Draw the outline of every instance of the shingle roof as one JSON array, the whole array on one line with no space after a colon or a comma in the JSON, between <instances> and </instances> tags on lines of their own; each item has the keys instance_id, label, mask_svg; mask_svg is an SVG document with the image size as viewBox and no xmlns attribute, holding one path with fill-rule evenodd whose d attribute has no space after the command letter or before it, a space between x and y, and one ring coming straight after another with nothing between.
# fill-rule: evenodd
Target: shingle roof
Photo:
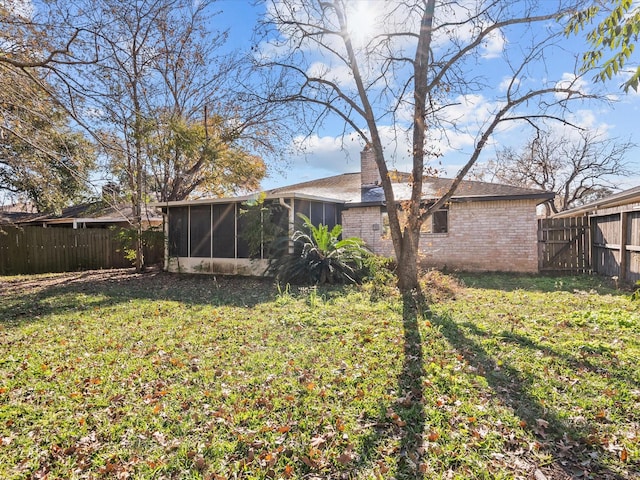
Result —
<instances>
[{"instance_id":1,"label":"shingle roof","mask_svg":"<svg viewBox=\"0 0 640 480\"><path fill-rule=\"evenodd\" d=\"M360 203L364 200L370 202L383 201L384 197L381 187L367 187L365 199L362 198L361 178L360 173L349 173L268 190L266 194L275 196L290 194L300 194L337 200L355 204ZM451 201L460 201L483 200L527 198L545 200L553 198L554 194L540 190L477 181L463 180L458 187ZM438 198L447 191L453 181L452 179L433 177L425 177L423 183L423 200L429 200ZM402 201L410 198L411 188L408 182L409 174L405 173L395 174L393 186L396 199Z\"/></svg>"},{"instance_id":2,"label":"shingle roof","mask_svg":"<svg viewBox=\"0 0 640 480\"><path fill-rule=\"evenodd\" d=\"M90 220L96 222L111 223L124 222L133 217L131 205L109 205L102 202L91 202L72 206L63 209L60 215L42 214L38 214L23 218L20 223L70 223L74 220L81 219L85 221ZM149 217L153 220L161 220L160 213L154 208L149 208L143 211L143 217Z\"/></svg>"}]
</instances>

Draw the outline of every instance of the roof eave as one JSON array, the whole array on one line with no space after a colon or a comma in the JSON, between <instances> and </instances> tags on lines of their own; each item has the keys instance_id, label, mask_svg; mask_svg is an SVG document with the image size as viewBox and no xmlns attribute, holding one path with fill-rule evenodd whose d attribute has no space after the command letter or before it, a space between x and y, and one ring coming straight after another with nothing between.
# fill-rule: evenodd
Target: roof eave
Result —
<instances>
[{"instance_id":1,"label":"roof eave","mask_svg":"<svg viewBox=\"0 0 640 480\"><path fill-rule=\"evenodd\" d=\"M640 193L636 191L630 194L625 195L621 195L613 199L603 199L600 201L592 202L588 204L554 214L552 218L564 218L582 215L596 215L600 210L618 207L628 204L640 203Z\"/></svg>"},{"instance_id":2,"label":"roof eave","mask_svg":"<svg viewBox=\"0 0 640 480\"><path fill-rule=\"evenodd\" d=\"M555 198L555 194L550 192L543 192L539 193L523 194L499 195L489 195L467 196L455 196L451 198L451 202L458 202L489 201L502 201L521 200L537 200L537 204L540 204Z\"/></svg>"},{"instance_id":3,"label":"roof eave","mask_svg":"<svg viewBox=\"0 0 640 480\"><path fill-rule=\"evenodd\" d=\"M255 200L259 197L259 194L248 195L235 197L226 197L190 200L173 201L165 202L154 202L148 205L159 208L175 207L197 205L229 203L240 203ZM293 192L281 193L275 194L267 192L264 198L267 200L276 200L281 198L286 199L294 199L318 201L345 204L346 200L334 198L311 195Z\"/></svg>"}]
</instances>

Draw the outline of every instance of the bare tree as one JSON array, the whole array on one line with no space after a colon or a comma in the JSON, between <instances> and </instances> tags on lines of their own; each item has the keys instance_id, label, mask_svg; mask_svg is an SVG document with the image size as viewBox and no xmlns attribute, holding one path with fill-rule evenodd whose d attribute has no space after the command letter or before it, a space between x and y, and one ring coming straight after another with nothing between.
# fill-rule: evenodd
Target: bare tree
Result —
<instances>
[{"instance_id":1,"label":"bare tree","mask_svg":"<svg viewBox=\"0 0 640 480\"><path fill-rule=\"evenodd\" d=\"M91 3L91 8L84 11L87 24L94 25L95 40L100 55L97 62L89 67L77 70L83 79L82 92L86 110L93 116L92 123L101 129L100 139L109 172L124 184L123 192L130 200L133 212L132 224L138 232L136 249L136 270L142 270L144 266L142 251L142 217L147 200L158 200L153 191L157 187L162 200L183 199L197 188L204 189L229 146L240 137L232 134L233 128L221 123L225 136L214 135L205 113L208 106L225 107L218 99L224 96L226 78L235 67L233 59L214 56L226 38L224 34L211 32L207 27L212 0L196 2L188 0L141 0L125 3L115 0L99 0ZM228 120L226 109L216 117ZM259 176L265 172L259 168L253 171Z\"/></svg>"},{"instance_id":2,"label":"bare tree","mask_svg":"<svg viewBox=\"0 0 640 480\"><path fill-rule=\"evenodd\" d=\"M512 185L538 188L556 193L555 199L546 204L547 214L556 213L605 196L616 189L616 177L631 174L631 170L625 159L625 154L635 145L629 142L620 142L613 139L606 139L595 133L583 130L577 137L565 136L553 136L539 131L519 151L509 147L498 150L496 159L489 162L483 169L493 180Z\"/></svg>"},{"instance_id":3,"label":"bare tree","mask_svg":"<svg viewBox=\"0 0 640 480\"><path fill-rule=\"evenodd\" d=\"M181 200L194 195L221 195L243 189L256 190L267 169L262 158L249 152L242 141L254 137L258 124L261 128L260 136L264 139L262 153L268 154L273 151L274 136L267 134L276 126L268 124L273 120L272 109L256 111L256 105L245 102L240 103L234 90L236 76L245 59L235 53L219 54L227 39L227 32L210 32L206 26L212 20L203 13L183 18L183 28L159 28L161 48L153 66L158 78L156 94L147 100L146 108L151 114L148 146L149 172L153 179L152 189L161 201Z\"/></svg>"},{"instance_id":4,"label":"bare tree","mask_svg":"<svg viewBox=\"0 0 640 480\"><path fill-rule=\"evenodd\" d=\"M544 2L488 0L471 2L459 1L415 0L399 2L372 2L367 5L381 10L371 19L372 12L358 11L359 2L281 0L270 5L267 18L262 25L263 53L257 60L262 66L278 73L282 80L270 98L277 102L294 102L303 106L302 116L312 132L330 118L342 120L345 133L355 132L366 146L373 149L386 200L391 235L398 264L399 287L406 294L418 288L418 247L421 223L450 199L459 184L475 163L496 131L518 121L533 125L543 120L564 122L568 103L588 97L579 89L579 76L573 75L536 82L530 81L539 69L546 69L546 57L552 52L570 55L562 49L563 29L556 19L574 12L583 2L576 0ZM464 99L481 94L494 93L481 121L462 132L476 139L465 164L436 202L426 205L422 201L422 185L425 172L440 151L432 146L446 142L447 137L462 129L464 113L459 112ZM396 201L387 164L389 160L381 132L384 127L393 129L396 138L409 137L412 164L410 201ZM489 46L498 44L499 48L491 52L496 68L505 75L497 80L478 73L478 65L487 60ZM400 223L399 209L403 210L407 222ZM508 43L508 36L517 36L518 42Z\"/></svg>"}]
</instances>

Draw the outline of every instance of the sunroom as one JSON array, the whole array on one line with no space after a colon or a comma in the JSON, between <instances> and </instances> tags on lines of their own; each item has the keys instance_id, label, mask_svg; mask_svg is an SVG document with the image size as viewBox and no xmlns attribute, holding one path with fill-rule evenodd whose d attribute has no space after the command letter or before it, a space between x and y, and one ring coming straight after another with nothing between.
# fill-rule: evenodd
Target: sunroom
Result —
<instances>
[{"instance_id":1,"label":"sunroom","mask_svg":"<svg viewBox=\"0 0 640 480\"><path fill-rule=\"evenodd\" d=\"M165 255L165 269L172 272L242 275L261 275L267 267L270 254L271 239L261 233L267 230L274 231L266 225L276 226L282 233L290 234L300 220L297 214L301 213L310 218L313 224L325 224L331 228L340 222L340 216L344 202L305 195L292 194L285 196L268 196L261 198L255 196L171 202L158 204L166 218L165 227L166 240Z\"/></svg>"}]
</instances>

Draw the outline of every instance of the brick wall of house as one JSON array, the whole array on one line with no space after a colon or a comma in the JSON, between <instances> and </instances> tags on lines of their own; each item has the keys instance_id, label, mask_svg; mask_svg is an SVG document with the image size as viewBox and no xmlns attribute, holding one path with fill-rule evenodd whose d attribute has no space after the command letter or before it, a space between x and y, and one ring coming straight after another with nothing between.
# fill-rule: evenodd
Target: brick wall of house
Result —
<instances>
[{"instance_id":1,"label":"brick wall of house","mask_svg":"<svg viewBox=\"0 0 640 480\"><path fill-rule=\"evenodd\" d=\"M364 207L350 208L342 212L342 216L343 238L353 236L362 238L373 252L377 254L390 257L394 256L392 244L390 240L382 238L382 218L381 209L378 205L374 207Z\"/></svg>"},{"instance_id":2,"label":"brick wall of house","mask_svg":"<svg viewBox=\"0 0 640 480\"><path fill-rule=\"evenodd\" d=\"M495 271L538 272L538 259L536 205L535 200L506 201L454 203L449 207L448 233L440 234L422 234L420 243L421 251L421 263L427 266L469 271ZM393 256L393 247L390 239L382 238L382 221L379 207L352 208L343 212L343 235L362 237L374 252L386 256Z\"/></svg>"}]
</instances>

